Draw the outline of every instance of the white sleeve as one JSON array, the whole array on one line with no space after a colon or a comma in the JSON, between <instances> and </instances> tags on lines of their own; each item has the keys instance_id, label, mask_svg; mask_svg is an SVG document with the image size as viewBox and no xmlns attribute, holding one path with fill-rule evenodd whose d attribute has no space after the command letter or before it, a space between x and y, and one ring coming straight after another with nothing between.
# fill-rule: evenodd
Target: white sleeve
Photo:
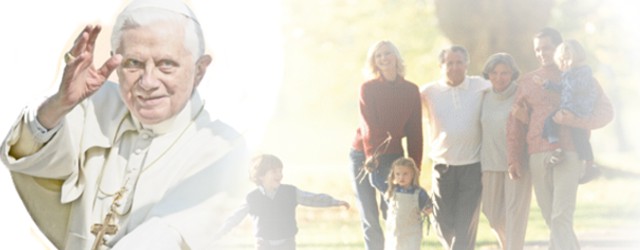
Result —
<instances>
[{"instance_id":1,"label":"white sleeve","mask_svg":"<svg viewBox=\"0 0 640 250\"><path fill-rule=\"evenodd\" d=\"M30 106L23 109L22 113L12 126L7 136L0 146L0 157L7 168L13 171L37 177L53 179L64 179L71 175L76 169L77 147L74 147L69 129L63 125L67 122L62 122L52 129L48 131L45 127L38 128L39 126L35 118L35 106Z\"/></svg>"},{"instance_id":2,"label":"white sleeve","mask_svg":"<svg viewBox=\"0 0 640 250\"><path fill-rule=\"evenodd\" d=\"M62 126L62 121L57 124L54 128L50 129L45 128L37 119L37 113L38 107L32 107L29 107L26 113L26 122L28 123L28 127L33 136L34 140L38 143L44 144L50 140L53 136Z\"/></svg>"},{"instance_id":3,"label":"white sleeve","mask_svg":"<svg viewBox=\"0 0 640 250\"><path fill-rule=\"evenodd\" d=\"M189 248L182 238L178 231L166 224L159 218L153 218L148 221L135 228L136 229L126 235L113 246L112 250L144 249L175 250L189 249Z\"/></svg>"}]
</instances>

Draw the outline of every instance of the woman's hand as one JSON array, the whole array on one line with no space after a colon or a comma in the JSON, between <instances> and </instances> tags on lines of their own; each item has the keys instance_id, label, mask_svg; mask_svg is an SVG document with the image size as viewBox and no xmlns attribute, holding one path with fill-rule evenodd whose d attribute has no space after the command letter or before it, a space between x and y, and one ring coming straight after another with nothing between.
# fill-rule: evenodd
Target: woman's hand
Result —
<instances>
[{"instance_id":1,"label":"woman's hand","mask_svg":"<svg viewBox=\"0 0 640 250\"><path fill-rule=\"evenodd\" d=\"M526 102L522 101L516 103L512 106L511 115L513 115L517 120L523 124L528 124L529 122L529 116L530 111L529 107Z\"/></svg>"},{"instance_id":2,"label":"woman's hand","mask_svg":"<svg viewBox=\"0 0 640 250\"><path fill-rule=\"evenodd\" d=\"M508 170L509 176L511 180L516 180L520 179L521 175L521 171L520 166L512 164L508 166Z\"/></svg>"},{"instance_id":3,"label":"woman's hand","mask_svg":"<svg viewBox=\"0 0 640 250\"><path fill-rule=\"evenodd\" d=\"M422 213L426 216L430 215L433 211L433 207L429 207L424 209L423 208Z\"/></svg>"}]
</instances>

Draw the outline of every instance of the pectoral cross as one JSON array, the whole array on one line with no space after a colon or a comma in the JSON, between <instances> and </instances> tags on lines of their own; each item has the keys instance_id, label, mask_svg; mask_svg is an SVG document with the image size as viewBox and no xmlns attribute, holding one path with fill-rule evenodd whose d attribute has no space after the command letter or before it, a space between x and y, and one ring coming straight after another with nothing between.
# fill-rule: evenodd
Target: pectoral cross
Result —
<instances>
[{"instance_id":1,"label":"pectoral cross","mask_svg":"<svg viewBox=\"0 0 640 250\"><path fill-rule=\"evenodd\" d=\"M118 202L123 196L124 192L126 191L126 187L122 187L120 191L116 192L109 211L106 215L102 223L96 223L91 226L91 233L95 235L95 239L93 245L91 249L94 250L99 250L101 246L105 244L104 235L115 235L119 227L115 224L111 224L114 218L115 210L120 204Z\"/></svg>"}]
</instances>

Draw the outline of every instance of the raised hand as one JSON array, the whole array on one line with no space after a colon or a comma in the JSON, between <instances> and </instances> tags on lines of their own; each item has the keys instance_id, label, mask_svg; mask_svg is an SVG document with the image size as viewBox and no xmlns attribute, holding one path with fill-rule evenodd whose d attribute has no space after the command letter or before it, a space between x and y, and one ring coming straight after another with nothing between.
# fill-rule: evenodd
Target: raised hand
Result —
<instances>
[{"instance_id":1,"label":"raised hand","mask_svg":"<svg viewBox=\"0 0 640 250\"><path fill-rule=\"evenodd\" d=\"M40 123L47 128L51 128L58 124L62 118L78 104L96 92L104 83L121 62L122 58L120 55L112 55L100 68L96 69L93 63L94 56L95 42L101 30L100 26L87 25L76 39L72 48L65 56L66 65L63 74L61 82L57 93L40 106L37 117Z\"/></svg>"}]
</instances>

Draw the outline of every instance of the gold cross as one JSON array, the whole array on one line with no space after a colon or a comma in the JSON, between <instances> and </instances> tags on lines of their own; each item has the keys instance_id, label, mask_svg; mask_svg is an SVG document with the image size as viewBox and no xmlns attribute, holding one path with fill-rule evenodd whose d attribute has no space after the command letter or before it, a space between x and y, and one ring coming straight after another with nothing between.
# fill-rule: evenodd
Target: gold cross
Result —
<instances>
[{"instance_id":1,"label":"gold cross","mask_svg":"<svg viewBox=\"0 0 640 250\"><path fill-rule=\"evenodd\" d=\"M100 246L104 245L105 241L104 236L107 235L112 235L116 234L118 230L118 226L115 224L111 224L114 217L115 209L120 205L118 202L123 196L124 192L126 191L126 187L122 187L120 191L116 192L114 199L111 205L110 210L106 215L102 223L96 223L91 226L91 233L95 235L95 239L93 245L91 249L96 250L100 249Z\"/></svg>"}]
</instances>

